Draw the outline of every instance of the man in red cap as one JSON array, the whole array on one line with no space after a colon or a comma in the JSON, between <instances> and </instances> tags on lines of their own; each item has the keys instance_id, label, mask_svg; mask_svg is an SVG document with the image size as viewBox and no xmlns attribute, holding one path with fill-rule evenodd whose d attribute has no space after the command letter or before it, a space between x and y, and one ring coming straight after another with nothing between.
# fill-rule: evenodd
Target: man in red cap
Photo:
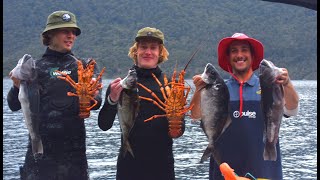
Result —
<instances>
[{"instance_id":1,"label":"man in red cap","mask_svg":"<svg viewBox=\"0 0 320 180\"><path fill-rule=\"evenodd\" d=\"M229 113L232 120L231 124L215 144L216 149L220 153L222 162L227 162L239 176L244 176L248 172L255 177L277 179L282 179L281 152L280 154L279 141L276 146L278 154L276 161L264 161L263 156L264 145L263 140L264 122L261 107L261 95L259 77L253 73L258 68L260 63L263 59L264 53L264 49L261 42L242 33L236 33L231 37L224 38L220 41L218 47L218 62L220 67L231 75L232 77L226 81L230 95L230 109ZM277 79L276 82L283 85L284 89L284 97L285 101L284 114L285 117L293 116L297 114L298 110L299 97L290 80L287 69L282 68L283 72ZM223 179L217 163L211 157L210 162L209 179ZM194 75L193 80L196 87L201 87L204 83L200 75ZM201 113L198 107L194 107L192 111L192 118L198 117ZM193 99L200 95L199 93L195 93Z\"/></svg>"}]
</instances>

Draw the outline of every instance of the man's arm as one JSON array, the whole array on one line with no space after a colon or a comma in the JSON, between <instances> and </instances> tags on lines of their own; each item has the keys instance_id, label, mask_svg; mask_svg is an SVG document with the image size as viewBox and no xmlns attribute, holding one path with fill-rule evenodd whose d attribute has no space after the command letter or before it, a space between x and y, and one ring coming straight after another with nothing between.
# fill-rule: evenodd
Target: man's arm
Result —
<instances>
[{"instance_id":1,"label":"man's arm","mask_svg":"<svg viewBox=\"0 0 320 180\"><path fill-rule=\"evenodd\" d=\"M299 98L298 94L295 89L289 77L289 75L287 69L283 68L282 67L283 73L277 77L277 83L279 83L283 85L284 89L284 93L285 107L284 106L285 111L284 113L288 116L293 116L297 115L299 107Z\"/></svg>"}]
</instances>

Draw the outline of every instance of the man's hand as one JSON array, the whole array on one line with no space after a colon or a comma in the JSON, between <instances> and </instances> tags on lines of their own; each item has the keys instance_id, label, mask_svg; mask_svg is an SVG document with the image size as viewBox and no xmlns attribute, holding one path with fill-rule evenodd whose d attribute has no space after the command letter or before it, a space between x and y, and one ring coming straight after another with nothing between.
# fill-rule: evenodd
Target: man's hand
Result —
<instances>
[{"instance_id":1,"label":"man's hand","mask_svg":"<svg viewBox=\"0 0 320 180\"><path fill-rule=\"evenodd\" d=\"M193 82L196 88L196 91L202 88L202 87L206 85L204 81L202 80L201 75L200 73L199 75L197 75L193 76Z\"/></svg>"},{"instance_id":2,"label":"man's hand","mask_svg":"<svg viewBox=\"0 0 320 180\"><path fill-rule=\"evenodd\" d=\"M90 85L94 84L95 82L96 84L96 78L92 78L90 82ZM99 94L99 90L96 90L94 97L94 98ZM101 88L103 86L101 82Z\"/></svg>"},{"instance_id":3,"label":"man's hand","mask_svg":"<svg viewBox=\"0 0 320 180\"><path fill-rule=\"evenodd\" d=\"M10 79L14 80L13 81L14 86L18 88L20 87L20 80L12 76L12 70L9 74Z\"/></svg>"},{"instance_id":4,"label":"man's hand","mask_svg":"<svg viewBox=\"0 0 320 180\"><path fill-rule=\"evenodd\" d=\"M193 107L191 110L191 118L194 120L199 120L201 117L201 110L200 105L201 97L200 90L206 85L204 81L202 80L201 75L197 75L193 76L193 82L195 85L196 89L193 95L192 99L190 103L191 105L192 103Z\"/></svg>"},{"instance_id":5,"label":"man's hand","mask_svg":"<svg viewBox=\"0 0 320 180\"><path fill-rule=\"evenodd\" d=\"M276 77L276 83L281 84L284 86L287 86L290 81L290 80L287 69L285 68L280 68L282 69L282 73Z\"/></svg>"},{"instance_id":6,"label":"man's hand","mask_svg":"<svg viewBox=\"0 0 320 180\"><path fill-rule=\"evenodd\" d=\"M111 91L109 95L111 101L113 102L117 102L119 99L120 94L123 89L123 88L120 83L121 79L120 77L118 78L117 78L110 83L110 89Z\"/></svg>"}]
</instances>

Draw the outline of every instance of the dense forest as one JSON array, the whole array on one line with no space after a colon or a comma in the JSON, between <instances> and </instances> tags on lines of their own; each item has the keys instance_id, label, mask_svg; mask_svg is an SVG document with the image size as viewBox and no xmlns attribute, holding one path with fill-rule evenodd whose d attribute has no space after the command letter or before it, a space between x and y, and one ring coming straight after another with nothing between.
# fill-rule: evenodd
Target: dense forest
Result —
<instances>
[{"instance_id":1,"label":"dense forest","mask_svg":"<svg viewBox=\"0 0 320 180\"><path fill-rule=\"evenodd\" d=\"M46 48L41 44L40 35L44 28L49 14L57 10L68 10L76 14L78 23L82 33L77 39L73 52L78 58L95 58L100 67L106 67L105 78L123 77L133 62L127 55L130 47L138 30L146 26L159 28L165 35L165 45L169 51L169 61L160 65L167 74L172 74L174 66L180 71L201 42L201 48L187 69L186 78L190 78L196 74L202 73L206 63L210 62L217 66L217 44L223 38L231 35L236 32L242 32L261 41L265 48L265 59L272 60L276 66L288 68L291 79L299 79L317 80L317 11L292 5L254 0L156 0L152 1L144 0L125 1L121 0L69 0L49 1L43 0L39 1L29 0L20 1L16 0L3 0L3 77L7 76L10 70L14 68L20 58L26 53L30 54L35 58L40 58ZM224 77L229 77L227 73L220 71Z\"/></svg>"}]
</instances>

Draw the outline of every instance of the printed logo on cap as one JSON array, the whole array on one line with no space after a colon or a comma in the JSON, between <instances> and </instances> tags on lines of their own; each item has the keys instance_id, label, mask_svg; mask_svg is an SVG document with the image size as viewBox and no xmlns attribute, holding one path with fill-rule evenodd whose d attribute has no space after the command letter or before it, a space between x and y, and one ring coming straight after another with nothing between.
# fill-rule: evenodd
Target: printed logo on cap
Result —
<instances>
[{"instance_id":1,"label":"printed logo on cap","mask_svg":"<svg viewBox=\"0 0 320 180\"><path fill-rule=\"evenodd\" d=\"M65 21L68 22L72 19L71 18L69 14L63 14L62 18L64 22Z\"/></svg>"},{"instance_id":2,"label":"printed logo on cap","mask_svg":"<svg viewBox=\"0 0 320 180\"><path fill-rule=\"evenodd\" d=\"M152 32L147 32L147 36L152 36Z\"/></svg>"},{"instance_id":3,"label":"printed logo on cap","mask_svg":"<svg viewBox=\"0 0 320 180\"><path fill-rule=\"evenodd\" d=\"M242 33L236 33L231 37L237 37L245 35Z\"/></svg>"}]
</instances>

